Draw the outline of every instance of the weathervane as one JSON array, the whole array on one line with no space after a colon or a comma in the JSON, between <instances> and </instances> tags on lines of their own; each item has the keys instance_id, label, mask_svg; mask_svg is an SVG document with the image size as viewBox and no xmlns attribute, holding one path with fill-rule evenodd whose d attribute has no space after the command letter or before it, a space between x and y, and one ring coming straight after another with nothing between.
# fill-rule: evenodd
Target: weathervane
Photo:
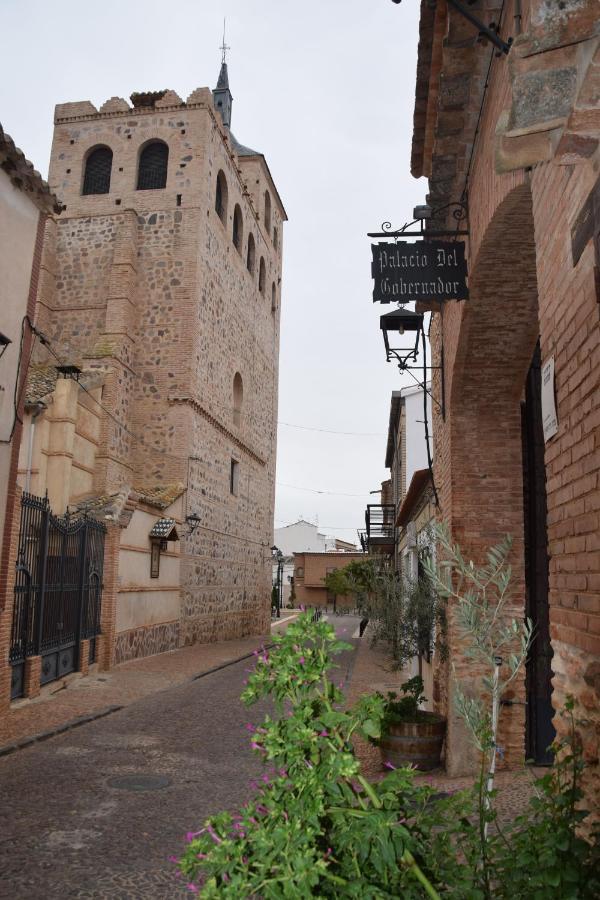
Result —
<instances>
[{"instance_id":1,"label":"weathervane","mask_svg":"<svg viewBox=\"0 0 600 900\"><path fill-rule=\"evenodd\" d=\"M226 54L230 47L231 46L226 45L225 37L226 35L226 18L224 18L223 33L223 42L219 49L221 49L222 53L222 64L226 64Z\"/></svg>"}]
</instances>

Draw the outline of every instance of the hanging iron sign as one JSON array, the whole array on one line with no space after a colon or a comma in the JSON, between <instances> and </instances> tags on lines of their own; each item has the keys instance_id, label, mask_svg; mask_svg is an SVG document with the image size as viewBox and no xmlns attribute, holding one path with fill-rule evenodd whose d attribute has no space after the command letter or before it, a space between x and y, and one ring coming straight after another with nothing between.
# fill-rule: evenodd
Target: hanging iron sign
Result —
<instances>
[{"instance_id":1,"label":"hanging iron sign","mask_svg":"<svg viewBox=\"0 0 600 900\"><path fill-rule=\"evenodd\" d=\"M385 303L393 302L406 303L417 300L438 301L468 299L468 289L466 285L467 269L463 242L422 241L413 243L398 241L372 244L372 276L374 280L373 301Z\"/></svg>"}]
</instances>

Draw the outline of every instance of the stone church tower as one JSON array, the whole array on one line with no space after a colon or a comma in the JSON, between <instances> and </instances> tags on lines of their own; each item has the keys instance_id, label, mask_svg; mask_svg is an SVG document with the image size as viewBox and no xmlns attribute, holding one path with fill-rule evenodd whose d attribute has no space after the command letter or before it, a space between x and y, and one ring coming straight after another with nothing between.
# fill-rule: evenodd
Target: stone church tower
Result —
<instances>
[{"instance_id":1,"label":"stone church tower","mask_svg":"<svg viewBox=\"0 0 600 900\"><path fill-rule=\"evenodd\" d=\"M36 359L39 372L59 360L82 368L81 384L93 376L95 394L83 397L90 415L100 415L98 438L90 439L91 427L75 425L75 451L85 444L87 456L65 492L70 508L91 509L110 524L105 567L104 633L107 664L193 642L225 639L266 631L269 623L276 442L282 234L286 214L263 154L240 145L230 130L232 103L227 67L223 62L215 91L199 87L184 101L172 90L133 94L130 102L112 97L97 110L89 100L57 105L49 181L63 205L62 214L47 224L36 325L49 339L53 356L42 346ZM159 545L163 556L157 584L149 583L151 540L143 529L160 515L174 519L177 540ZM36 492L45 489L39 475Z\"/></svg>"}]
</instances>

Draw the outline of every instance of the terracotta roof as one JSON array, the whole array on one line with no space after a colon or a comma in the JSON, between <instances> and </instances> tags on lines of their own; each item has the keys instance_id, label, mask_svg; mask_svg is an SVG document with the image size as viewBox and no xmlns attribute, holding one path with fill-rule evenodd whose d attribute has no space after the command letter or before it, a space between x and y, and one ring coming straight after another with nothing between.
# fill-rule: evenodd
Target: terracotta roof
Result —
<instances>
[{"instance_id":1,"label":"terracotta roof","mask_svg":"<svg viewBox=\"0 0 600 900\"><path fill-rule=\"evenodd\" d=\"M399 511L396 522L396 527L403 527L410 521L411 515L418 501L427 487L431 484L431 478L429 469L422 469L414 472L408 489L405 495Z\"/></svg>"},{"instance_id":2,"label":"terracotta roof","mask_svg":"<svg viewBox=\"0 0 600 900\"><path fill-rule=\"evenodd\" d=\"M34 364L29 367L25 391L25 406L29 408L45 398L54 391L58 375L56 365ZM90 368L82 370L79 381L87 390L102 385L106 373L104 369Z\"/></svg>"},{"instance_id":3,"label":"terracotta roof","mask_svg":"<svg viewBox=\"0 0 600 900\"><path fill-rule=\"evenodd\" d=\"M60 213L62 208L57 198L50 190L48 184L16 145L10 136L6 134L0 123L0 167L6 172L14 186L25 193L29 194L33 203L42 211Z\"/></svg>"},{"instance_id":4,"label":"terracotta roof","mask_svg":"<svg viewBox=\"0 0 600 900\"><path fill-rule=\"evenodd\" d=\"M124 486L118 493L95 495L81 500L77 502L76 507L79 512L84 512L97 518L114 521L118 520L129 498L130 490L129 486Z\"/></svg>"},{"instance_id":5,"label":"terracotta roof","mask_svg":"<svg viewBox=\"0 0 600 900\"><path fill-rule=\"evenodd\" d=\"M180 482L163 485L143 486L137 486L135 489L139 495L139 500L148 505L161 509L165 509L184 493L185 489L185 485Z\"/></svg>"}]
</instances>

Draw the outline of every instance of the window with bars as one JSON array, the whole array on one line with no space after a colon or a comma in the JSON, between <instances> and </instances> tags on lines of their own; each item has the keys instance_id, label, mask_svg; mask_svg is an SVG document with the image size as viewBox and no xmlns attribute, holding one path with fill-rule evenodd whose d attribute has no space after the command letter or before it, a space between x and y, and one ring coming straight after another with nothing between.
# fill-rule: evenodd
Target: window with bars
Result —
<instances>
[{"instance_id":1,"label":"window with bars","mask_svg":"<svg viewBox=\"0 0 600 900\"><path fill-rule=\"evenodd\" d=\"M169 149L167 145L161 141L153 141L145 146L142 151L139 158L137 190L143 190L162 189L166 188Z\"/></svg>"},{"instance_id":2,"label":"window with bars","mask_svg":"<svg viewBox=\"0 0 600 900\"><path fill-rule=\"evenodd\" d=\"M111 149L107 147L99 147L89 153L86 160L84 174L82 193L83 195L104 194L109 192L110 188L111 174L113 154Z\"/></svg>"}]
</instances>

